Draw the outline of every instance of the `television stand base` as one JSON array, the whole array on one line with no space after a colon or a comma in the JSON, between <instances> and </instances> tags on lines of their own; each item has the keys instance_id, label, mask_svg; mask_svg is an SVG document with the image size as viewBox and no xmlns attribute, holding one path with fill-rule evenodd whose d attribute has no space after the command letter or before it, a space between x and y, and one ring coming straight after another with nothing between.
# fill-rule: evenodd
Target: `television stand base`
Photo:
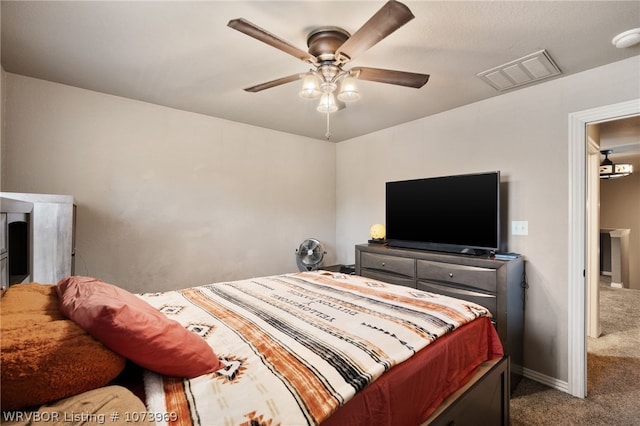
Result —
<instances>
[{"instance_id":1,"label":"television stand base","mask_svg":"<svg viewBox=\"0 0 640 426\"><path fill-rule=\"evenodd\" d=\"M407 241L397 241L391 240L387 242L387 246L391 247L423 250L430 251L447 253L482 257L480 256L492 257L496 254L494 250L471 248L459 246L444 244L426 243Z\"/></svg>"}]
</instances>

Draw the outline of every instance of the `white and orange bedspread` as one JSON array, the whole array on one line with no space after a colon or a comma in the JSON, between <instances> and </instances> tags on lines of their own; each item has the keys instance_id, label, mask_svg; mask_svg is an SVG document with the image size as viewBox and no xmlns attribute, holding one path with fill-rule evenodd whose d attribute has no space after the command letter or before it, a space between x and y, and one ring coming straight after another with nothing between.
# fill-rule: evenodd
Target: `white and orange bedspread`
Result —
<instances>
[{"instance_id":1,"label":"white and orange bedspread","mask_svg":"<svg viewBox=\"0 0 640 426\"><path fill-rule=\"evenodd\" d=\"M486 309L473 303L356 276L318 271L224 282L176 291L140 295L143 299L206 340L226 366L217 372L191 379L163 377L151 372L144 374L148 409L154 413L167 413L168 423L206 425L313 425L321 422L388 370L406 360L439 338L476 319L490 315Z\"/></svg>"}]
</instances>

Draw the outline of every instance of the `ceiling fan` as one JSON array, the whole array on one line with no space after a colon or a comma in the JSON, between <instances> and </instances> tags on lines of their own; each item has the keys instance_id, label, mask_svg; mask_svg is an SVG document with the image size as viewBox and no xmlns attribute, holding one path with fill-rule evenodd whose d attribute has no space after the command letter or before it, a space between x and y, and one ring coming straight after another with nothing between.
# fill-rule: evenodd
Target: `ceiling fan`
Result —
<instances>
[{"instance_id":1,"label":"ceiling fan","mask_svg":"<svg viewBox=\"0 0 640 426\"><path fill-rule=\"evenodd\" d=\"M321 98L317 110L328 114L344 107L343 102L354 101L360 98L356 85L357 79L416 88L420 88L427 83L430 75L401 71L364 67L344 68L350 61L382 40L415 17L406 5L394 0L390 0L352 35L344 29L334 26L320 27L310 32L307 38L308 51L301 50L271 33L242 18L233 19L228 22L228 26L312 65L313 69L306 73L291 75L243 89L249 92L257 92L302 79L303 85L300 96L304 98ZM341 86L336 99L335 95L339 82ZM327 140L330 135L327 129Z\"/></svg>"}]
</instances>

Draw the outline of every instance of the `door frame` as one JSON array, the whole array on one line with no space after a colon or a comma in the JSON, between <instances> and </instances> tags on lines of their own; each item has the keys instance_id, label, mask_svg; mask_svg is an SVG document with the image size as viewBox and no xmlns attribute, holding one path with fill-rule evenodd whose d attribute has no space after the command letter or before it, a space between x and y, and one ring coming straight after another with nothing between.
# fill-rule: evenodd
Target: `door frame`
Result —
<instances>
[{"instance_id":1,"label":"door frame","mask_svg":"<svg viewBox=\"0 0 640 426\"><path fill-rule=\"evenodd\" d=\"M587 337L599 337L601 332L600 315L600 294L599 289L600 273L600 186L599 167L602 155L600 151L600 133L597 125L587 126L587 191L586 214L587 225L586 235L587 265L586 274L587 304L586 319Z\"/></svg>"},{"instance_id":2,"label":"door frame","mask_svg":"<svg viewBox=\"0 0 640 426\"><path fill-rule=\"evenodd\" d=\"M640 114L640 98L633 100L577 112L569 114L569 180L568 197L569 201L568 216L569 229L568 278L569 285L568 306L568 392L575 397L585 398L587 391L586 302L587 264L586 191L588 175L587 162L587 125Z\"/></svg>"}]
</instances>

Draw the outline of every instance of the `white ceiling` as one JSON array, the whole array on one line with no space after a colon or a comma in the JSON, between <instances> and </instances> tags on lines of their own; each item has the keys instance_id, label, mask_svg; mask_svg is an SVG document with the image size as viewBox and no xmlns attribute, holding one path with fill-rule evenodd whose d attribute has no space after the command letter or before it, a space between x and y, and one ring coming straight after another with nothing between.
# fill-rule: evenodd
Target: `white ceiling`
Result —
<instances>
[{"instance_id":1,"label":"white ceiling","mask_svg":"<svg viewBox=\"0 0 640 426\"><path fill-rule=\"evenodd\" d=\"M309 65L226 26L229 19L243 17L305 51L307 33L318 26L335 25L353 33L385 3L381 1L172 1L106 2L84 1L1 1L2 66L9 72L305 136L324 140L326 118L315 110L315 102L298 98L299 83L295 82L257 93L246 93L243 88L293 74L306 72ZM331 115L331 140L337 142L501 94L480 80L475 74L545 48L565 76L640 54L640 45L618 50L610 42L618 33L640 26L640 1L406 1L416 18L351 62L349 66L365 66L431 74L430 80L421 90L365 81L359 82L362 99Z\"/></svg>"}]
</instances>

